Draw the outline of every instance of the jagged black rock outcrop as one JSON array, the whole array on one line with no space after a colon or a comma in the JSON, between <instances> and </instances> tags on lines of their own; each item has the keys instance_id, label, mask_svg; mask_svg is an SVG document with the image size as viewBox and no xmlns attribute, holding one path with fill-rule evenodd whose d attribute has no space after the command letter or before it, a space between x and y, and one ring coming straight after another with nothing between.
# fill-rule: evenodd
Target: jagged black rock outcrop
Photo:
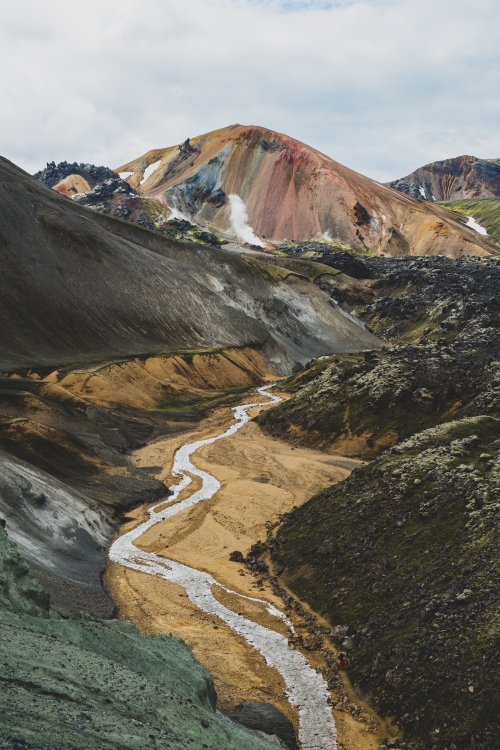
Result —
<instances>
[{"instance_id":1,"label":"jagged black rock outcrop","mask_svg":"<svg viewBox=\"0 0 500 750\"><path fill-rule=\"evenodd\" d=\"M69 163L64 161L57 164L54 162L49 162L44 169L34 174L35 178L52 188L62 180L71 175L77 174L85 178L92 188L96 185L106 180L118 177L115 172L107 167L90 164L76 163Z\"/></svg>"},{"instance_id":2,"label":"jagged black rock outcrop","mask_svg":"<svg viewBox=\"0 0 500 750\"><path fill-rule=\"evenodd\" d=\"M45 169L35 174L35 178L52 188L69 176L76 175L83 177L91 188L90 192L76 193L71 196L72 200L97 212L125 220L173 239L185 239L203 244L219 247L224 242L214 234L188 221L171 218L170 213L161 202L140 196L130 185L111 169L90 164L82 164L63 162L56 164L50 161ZM182 147L182 158L197 150L191 147L188 139ZM213 195L213 201L225 200L224 194L219 190L220 195Z\"/></svg>"}]
</instances>

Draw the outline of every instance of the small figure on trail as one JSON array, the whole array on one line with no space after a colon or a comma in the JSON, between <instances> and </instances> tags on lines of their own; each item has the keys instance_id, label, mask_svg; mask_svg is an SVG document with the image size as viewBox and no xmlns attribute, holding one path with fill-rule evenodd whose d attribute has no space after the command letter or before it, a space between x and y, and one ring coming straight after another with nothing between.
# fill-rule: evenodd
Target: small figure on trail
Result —
<instances>
[{"instance_id":1,"label":"small figure on trail","mask_svg":"<svg viewBox=\"0 0 500 750\"><path fill-rule=\"evenodd\" d=\"M346 665L346 656L344 653L340 652L338 655L339 661L339 666L340 670L344 670Z\"/></svg>"}]
</instances>

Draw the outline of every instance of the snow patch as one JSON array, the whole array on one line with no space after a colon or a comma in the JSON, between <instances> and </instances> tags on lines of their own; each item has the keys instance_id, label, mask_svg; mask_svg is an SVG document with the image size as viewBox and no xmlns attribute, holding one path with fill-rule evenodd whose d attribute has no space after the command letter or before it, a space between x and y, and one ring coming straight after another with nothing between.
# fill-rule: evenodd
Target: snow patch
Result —
<instances>
[{"instance_id":1,"label":"snow patch","mask_svg":"<svg viewBox=\"0 0 500 750\"><path fill-rule=\"evenodd\" d=\"M474 218L468 215L468 219L467 226L473 229L478 233L484 236L488 236L488 233L486 229L476 222Z\"/></svg>"},{"instance_id":2,"label":"snow patch","mask_svg":"<svg viewBox=\"0 0 500 750\"><path fill-rule=\"evenodd\" d=\"M421 185L419 188L419 190L421 195L424 200L427 200L427 198L425 190Z\"/></svg>"},{"instance_id":3,"label":"snow patch","mask_svg":"<svg viewBox=\"0 0 500 750\"><path fill-rule=\"evenodd\" d=\"M120 171L119 176L122 180L125 180L135 173L133 172L121 172Z\"/></svg>"},{"instance_id":4,"label":"snow patch","mask_svg":"<svg viewBox=\"0 0 500 750\"><path fill-rule=\"evenodd\" d=\"M249 244L263 247L266 245L255 234L253 230L248 224L248 216L244 202L239 196L235 194L228 195L230 206L230 219L232 229L239 239Z\"/></svg>"},{"instance_id":5,"label":"snow patch","mask_svg":"<svg viewBox=\"0 0 500 750\"><path fill-rule=\"evenodd\" d=\"M156 171L160 164L161 160L158 160L158 161L150 165L145 169L144 173L143 178L140 182L141 185Z\"/></svg>"}]
</instances>

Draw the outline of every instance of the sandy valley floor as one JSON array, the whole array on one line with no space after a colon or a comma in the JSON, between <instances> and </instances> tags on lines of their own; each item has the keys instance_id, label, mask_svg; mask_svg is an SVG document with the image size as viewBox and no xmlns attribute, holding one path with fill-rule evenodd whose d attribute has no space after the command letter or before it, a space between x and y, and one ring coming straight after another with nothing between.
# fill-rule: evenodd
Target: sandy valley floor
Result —
<instances>
[{"instance_id":1,"label":"sandy valley floor","mask_svg":"<svg viewBox=\"0 0 500 750\"><path fill-rule=\"evenodd\" d=\"M271 601L282 610L283 602L273 594L271 586L240 564L228 561L231 550L240 550L245 554L258 539L266 539L266 525L279 521L279 515L304 502L316 492L348 475L348 465L355 466L357 462L307 449L297 449L263 434L255 423L250 422L234 435L199 449L192 459L196 465L214 475L221 483L221 488L214 498L180 513L171 519L157 524L140 538L141 548L207 571L223 585L235 592ZM221 708L232 707L246 699L273 703L296 723L297 717L283 693L284 683L278 672L267 666L263 657L219 619L206 614L192 604L181 586L110 563L106 575L106 584L123 617L133 622L146 634L171 633L184 639L214 676ZM221 433L232 420L231 410L224 408L215 412L192 433L163 438L144 447L134 455L137 465L164 467L158 476L169 484L176 483L170 472L174 451L183 443ZM288 628L282 621L270 615L263 605L226 592L222 587L213 592L226 606L270 628L288 633ZM335 711L341 747L370 749L378 747L379 739L348 713ZM131 512L121 534L145 518L146 506ZM307 654L312 664L321 668L320 654ZM186 492L191 495L193 485Z\"/></svg>"}]
</instances>

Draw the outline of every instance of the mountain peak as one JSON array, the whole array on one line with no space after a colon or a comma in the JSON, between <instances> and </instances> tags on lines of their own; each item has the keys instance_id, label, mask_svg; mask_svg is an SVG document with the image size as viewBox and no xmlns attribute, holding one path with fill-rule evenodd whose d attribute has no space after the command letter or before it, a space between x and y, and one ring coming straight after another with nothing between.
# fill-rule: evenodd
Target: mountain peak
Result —
<instances>
[{"instance_id":1,"label":"mountain peak","mask_svg":"<svg viewBox=\"0 0 500 750\"><path fill-rule=\"evenodd\" d=\"M347 168L314 148L286 135L261 126L235 124L195 137L190 137L178 145L153 150L115 169L140 194L162 200L176 212L216 231L243 238L239 218L244 217L244 223L262 242L322 240L358 251L391 255L407 254L488 255L490 250L475 233L446 211L410 197Z\"/></svg>"}]
</instances>

